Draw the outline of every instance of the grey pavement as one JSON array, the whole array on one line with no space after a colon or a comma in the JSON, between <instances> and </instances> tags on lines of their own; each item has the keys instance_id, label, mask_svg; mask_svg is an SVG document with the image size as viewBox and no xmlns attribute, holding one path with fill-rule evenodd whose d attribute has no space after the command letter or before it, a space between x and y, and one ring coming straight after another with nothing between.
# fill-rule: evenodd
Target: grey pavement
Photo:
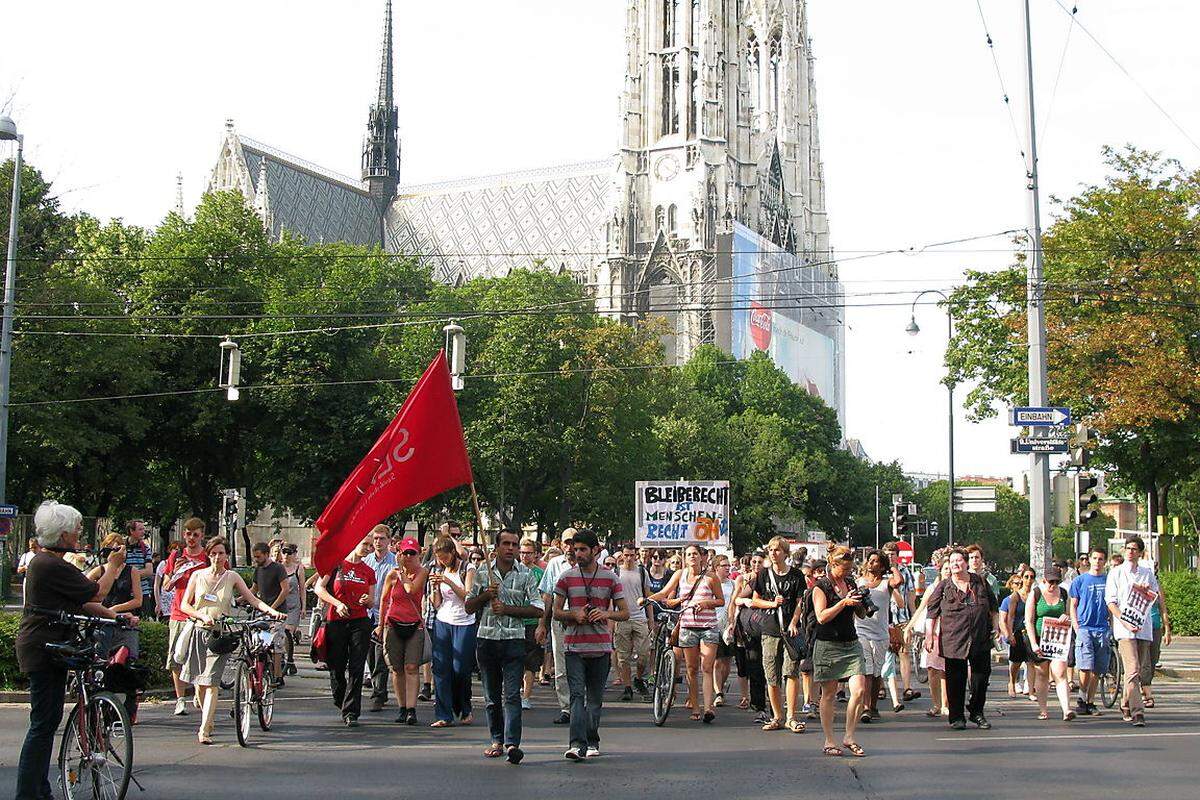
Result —
<instances>
[{"instance_id":1,"label":"grey pavement","mask_svg":"<svg viewBox=\"0 0 1200 800\"><path fill-rule=\"evenodd\" d=\"M1053 792L1056 800L1146 796L1167 799L1195 797L1196 753L1200 751L1200 685L1161 679L1155 683L1159 707L1148 711L1148 726L1140 731L1122 723L1116 712L1071 723L1037 721L1033 702L1007 699L997 671L988 712L995 726L991 731L952 732L943 721L926 719L927 693L899 714L884 710L885 722L861 726L857 739L869 753L865 759L822 757L818 722L806 734L760 732L748 713L726 706L713 726L694 723L677 707L663 729L652 726L648 705L616 703L617 690L609 690L602 730L602 758L578 765L562 760L567 730L550 722L555 711L552 690L538 687L533 710L525 713L525 762L519 767L481 757L488 738L479 706L475 726L431 730L432 704L420 704L420 727L394 725L394 705L377 714L364 713L359 729L343 728L321 677L294 678L280 694L272 732L253 731L250 749L237 746L226 698L221 705L213 747L196 744L197 713L175 719L166 704L144 705L136 730L137 776L147 788L144 795L131 788L130 797L211 800L217 794L263 800L352 796L358 798L447 797L538 800L579 795L625 797L650 793L655 799L695 798L697 790L714 797L795 798L1022 798ZM27 710L15 704L0 707L0 796L14 784L16 756L24 733Z\"/></svg>"}]
</instances>

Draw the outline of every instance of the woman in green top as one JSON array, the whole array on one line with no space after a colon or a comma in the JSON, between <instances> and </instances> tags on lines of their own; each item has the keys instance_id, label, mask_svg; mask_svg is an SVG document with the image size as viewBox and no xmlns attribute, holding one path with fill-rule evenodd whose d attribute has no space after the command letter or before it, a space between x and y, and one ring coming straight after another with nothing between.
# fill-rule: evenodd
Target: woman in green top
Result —
<instances>
[{"instance_id":1,"label":"woman in green top","mask_svg":"<svg viewBox=\"0 0 1200 800\"><path fill-rule=\"evenodd\" d=\"M1043 584L1032 591L1026 604L1025 616L1027 636L1034 660L1031 665L1034 670L1035 691L1040 710L1038 720L1050 719L1047 708L1049 679L1053 676L1064 722L1075 718L1075 712L1069 706L1069 691L1066 654L1070 652L1070 641L1064 650L1062 659L1046 660L1040 655L1040 646L1045 620L1049 619L1061 622L1069 621L1067 606L1067 593L1061 590L1062 573L1059 568L1052 566L1046 570Z\"/></svg>"}]
</instances>

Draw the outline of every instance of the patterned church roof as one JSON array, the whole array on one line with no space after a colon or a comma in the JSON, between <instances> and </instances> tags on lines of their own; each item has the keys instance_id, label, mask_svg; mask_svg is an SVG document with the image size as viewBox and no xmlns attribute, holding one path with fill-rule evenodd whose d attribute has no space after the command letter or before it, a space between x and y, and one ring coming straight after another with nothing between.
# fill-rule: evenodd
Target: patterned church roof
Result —
<instances>
[{"instance_id":1,"label":"patterned church roof","mask_svg":"<svg viewBox=\"0 0 1200 800\"><path fill-rule=\"evenodd\" d=\"M401 186L387 214L385 247L389 252L412 253L434 269L434 277L446 281L507 274L511 269L541 267L584 273L605 255L604 228L608 215L615 163L612 158L555 167L423 185Z\"/></svg>"},{"instance_id":2,"label":"patterned church roof","mask_svg":"<svg viewBox=\"0 0 1200 800\"><path fill-rule=\"evenodd\" d=\"M364 245L380 245L380 225L379 214L372 199L355 181L243 136L238 136L254 193L258 195L261 164L266 159L267 197L269 208L272 234L276 236L284 229L299 235L311 243L341 241Z\"/></svg>"}]
</instances>

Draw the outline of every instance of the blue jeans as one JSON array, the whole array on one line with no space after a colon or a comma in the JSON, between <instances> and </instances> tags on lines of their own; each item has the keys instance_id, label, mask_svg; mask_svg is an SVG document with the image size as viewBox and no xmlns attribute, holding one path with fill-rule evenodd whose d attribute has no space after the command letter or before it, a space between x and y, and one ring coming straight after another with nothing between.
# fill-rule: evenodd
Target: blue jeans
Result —
<instances>
[{"instance_id":1,"label":"blue jeans","mask_svg":"<svg viewBox=\"0 0 1200 800\"><path fill-rule=\"evenodd\" d=\"M52 800L53 796L48 776L52 755L55 734L63 716L67 679L67 670L59 668L50 668L29 673L29 689L31 706L29 728L20 754L17 776L16 800Z\"/></svg>"},{"instance_id":2,"label":"blue jeans","mask_svg":"<svg viewBox=\"0 0 1200 800\"><path fill-rule=\"evenodd\" d=\"M464 717L472 712L471 699L471 676L475 655L476 625L452 625L435 619L431 635L432 653L432 668L436 694L435 715L438 720L450 722L456 717Z\"/></svg>"},{"instance_id":3,"label":"blue jeans","mask_svg":"<svg viewBox=\"0 0 1200 800\"><path fill-rule=\"evenodd\" d=\"M603 693L610 670L611 654L587 657L567 652L566 657L566 670L571 702L570 717L570 747L599 747L599 730L603 701Z\"/></svg>"},{"instance_id":4,"label":"blue jeans","mask_svg":"<svg viewBox=\"0 0 1200 800\"><path fill-rule=\"evenodd\" d=\"M479 638L476 645L476 650L492 743L501 743L505 746L519 746L521 742L522 728L521 694L526 644L524 639L498 640Z\"/></svg>"}]
</instances>

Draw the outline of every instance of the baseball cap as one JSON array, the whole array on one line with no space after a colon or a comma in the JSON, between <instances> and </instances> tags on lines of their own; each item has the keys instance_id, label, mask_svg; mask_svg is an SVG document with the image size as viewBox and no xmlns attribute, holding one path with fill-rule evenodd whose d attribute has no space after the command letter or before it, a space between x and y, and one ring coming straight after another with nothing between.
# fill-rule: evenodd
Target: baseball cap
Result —
<instances>
[{"instance_id":1,"label":"baseball cap","mask_svg":"<svg viewBox=\"0 0 1200 800\"><path fill-rule=\"evenodd\" d=\"M577 530L573 527L569 527L563 530L561 539L563 543L573 542Z\"/></svg>"},{"instance_id":2,"label":"baseball cap","mask_svg":"<svg viewBox=\"0 0 1200 800\"><path fill-rule=\"evenodd\" d=\"M1049 566L1045 572L1044 577L1047 582L1052 581L1056 581L1061 582L1063 578L1062 570L1056 566Z\"/></svg>"},{"instance_id":3,"label":"baseball cap","mask_svg":"<svg viewBox=\"0 0 1200 800\"><path fill-rule=\"evenodd\" d=\"M420 545L414 537L406 537L400 541L398 550L402 553L406 551L420 552Z\"/></svg>"}]
</instances>

